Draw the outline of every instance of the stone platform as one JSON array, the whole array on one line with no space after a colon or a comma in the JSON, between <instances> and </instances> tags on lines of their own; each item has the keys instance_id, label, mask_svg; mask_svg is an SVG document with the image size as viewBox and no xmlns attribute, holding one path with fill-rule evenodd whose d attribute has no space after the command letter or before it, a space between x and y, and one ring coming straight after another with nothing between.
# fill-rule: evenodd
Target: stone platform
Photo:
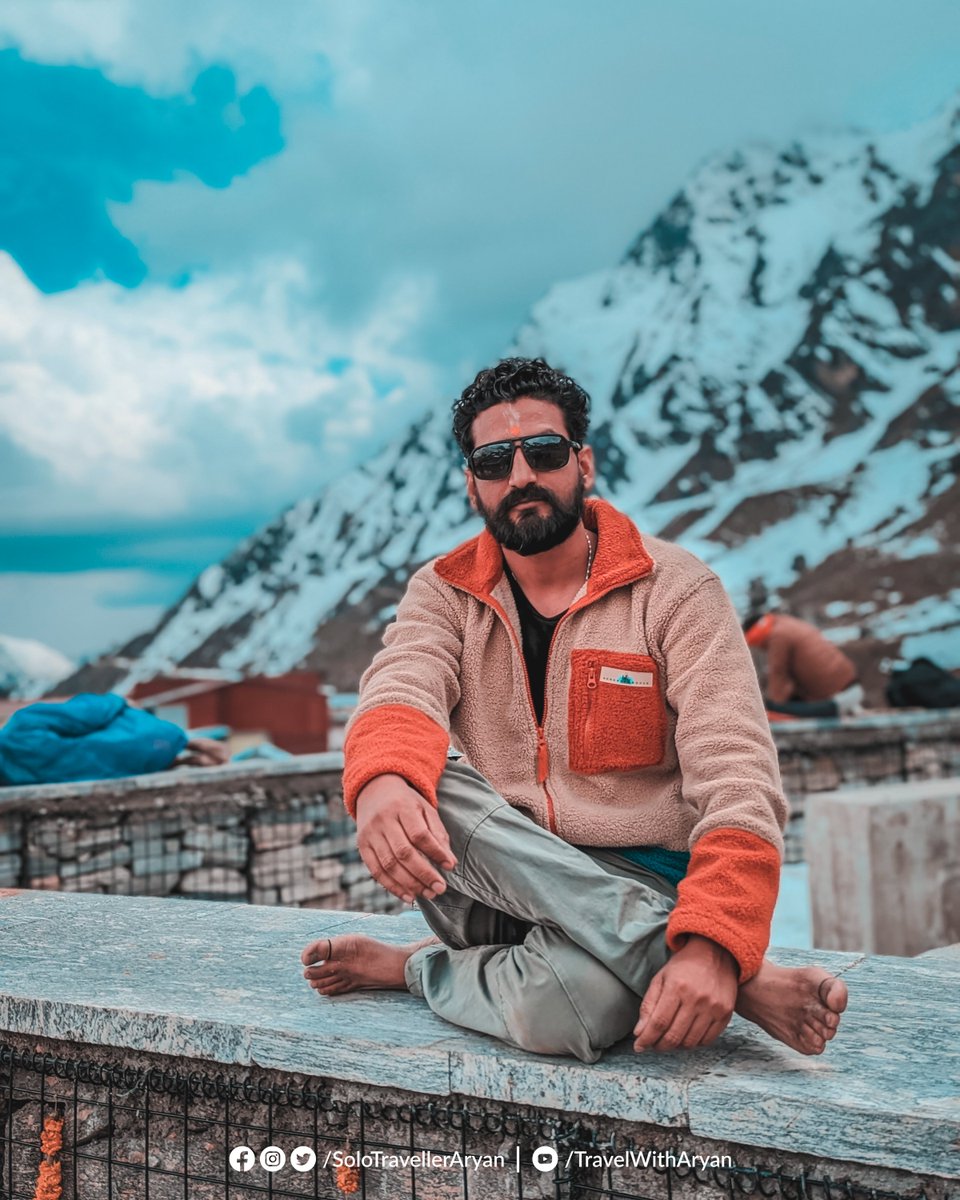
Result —
<instances>
[{"instance_id":1,"label":"stone platform","mask_svg":"<svg viewBox=\"0 0 960 1200\"><path fill-rule=\"evenodd\" d=\"M689 1131L698 1137L960 1181L960 959L947 955L906 960L820 952L772 951L772 958L790 966L816 961L844 974L852 997L841 1033L821 1058L804 1058L737 1018L714 1048L680 1055L634 1055L628 1047L611 1051L595 1066L523 1053L440 1021L418 1000L400 993L363 993L332 999L319 999L303 981L298 957L303 944L319 935L359 931L400 943L424 934L418 915L380 916L149 898L10 891L0 893L0 1033L195 1059L198 1066L238 1064L415 1091L431 1098L462 1095Z\"/></svg>"}]
</instances>

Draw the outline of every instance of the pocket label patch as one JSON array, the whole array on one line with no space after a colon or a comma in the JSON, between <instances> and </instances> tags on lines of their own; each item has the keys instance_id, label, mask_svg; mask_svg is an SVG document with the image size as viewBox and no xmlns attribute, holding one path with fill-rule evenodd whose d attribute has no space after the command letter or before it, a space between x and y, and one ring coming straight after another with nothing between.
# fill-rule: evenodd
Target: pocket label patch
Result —
<instances>
[{"instance_id":1,"label":"pocket label patch","mask_svg":"<svg viewBox=\"0 0 960 1200\"><path fill-rule=\"evenodd\" d=\"M622 686L648 688L653 687L653 674L649 672L631 672L611 667L600 667L600 682Z\"/></svg>"}]
</instances>

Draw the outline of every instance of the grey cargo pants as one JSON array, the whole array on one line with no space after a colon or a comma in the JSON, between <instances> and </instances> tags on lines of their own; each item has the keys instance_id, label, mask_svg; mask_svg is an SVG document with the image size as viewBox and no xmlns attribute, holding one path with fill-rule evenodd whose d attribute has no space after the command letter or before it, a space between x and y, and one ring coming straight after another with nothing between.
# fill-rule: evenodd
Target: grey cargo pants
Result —
<instances>
[{"instance_id":1,"label":"grey cargo pants","mask_svg":"<svg viewBox=\"0 0 960 1200\"><path fill-rule=\"evenodd\" d=\"M571 846L508 805L480 774L463 761L449 761L438 788L439 814L449 836L458 866L445 874L448 889L436 900L418 900L422 915L444 945L420 948L406 963L406 983L413 994L424 998L432 1010L447 1021L494 1036L524 1050L573 1056L594 1063L605 1048L627 1035L636 1023L641 998L654 974L666 963L665 928L677 892L666 880L613 852Z\"/></svg>"}]
</instances>

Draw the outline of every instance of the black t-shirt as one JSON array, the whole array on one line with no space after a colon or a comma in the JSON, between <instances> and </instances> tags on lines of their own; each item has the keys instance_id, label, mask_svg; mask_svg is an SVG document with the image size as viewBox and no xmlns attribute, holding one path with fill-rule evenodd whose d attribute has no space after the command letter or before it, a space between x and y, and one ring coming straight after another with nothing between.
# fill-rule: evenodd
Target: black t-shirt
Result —
<instances>
[{"instance_id":1,"label":"black t-shirt","mask_svg":"<svg viewBox=\"0 0 960 1200\"><path fill-rule=\"evenodd\" d=\"M555 626L564 614L563 612L551 617L545 617L534 608L506 565L505 569L519 614L524 658L538 724L543 724L545 677L549 647Z\"/></svg>"}]
</instances>

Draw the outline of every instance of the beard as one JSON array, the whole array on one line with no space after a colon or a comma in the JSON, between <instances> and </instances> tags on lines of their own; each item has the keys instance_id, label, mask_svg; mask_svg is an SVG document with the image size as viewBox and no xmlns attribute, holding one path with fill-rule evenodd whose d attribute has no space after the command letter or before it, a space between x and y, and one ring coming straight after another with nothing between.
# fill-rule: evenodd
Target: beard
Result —
<instances>
[{"instance_id":1,"label":"beard","mask_svg":"<svg viewBox=\"0 0 960 1200\"><path fill-rule=\"evenodd\" d=\"M585 489L582 475L578 473L577 481L571 500L565 504L546 489L533 484L510 491L495 508L486 508L477 496L477 508L491 534L502 547L525 557L544 552L564 542L575 530L583 515ZM542 516L532 510L523 512L514 520L510 511L519 503L532 500L543 501L551 510L548 516Z\"/></svg>"}]
</instances>

